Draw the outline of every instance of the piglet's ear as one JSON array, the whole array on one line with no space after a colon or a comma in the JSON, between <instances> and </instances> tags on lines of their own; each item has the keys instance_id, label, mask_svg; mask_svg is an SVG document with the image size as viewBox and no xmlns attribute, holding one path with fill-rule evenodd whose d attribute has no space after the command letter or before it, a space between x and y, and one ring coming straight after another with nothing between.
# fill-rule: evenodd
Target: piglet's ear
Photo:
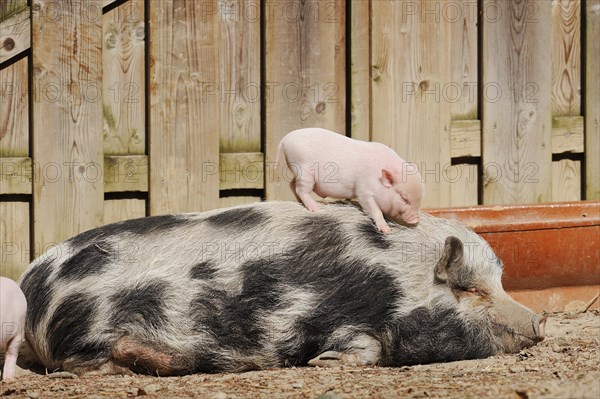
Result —
<instances>
[{"instance_id":1,"label":"piglet's ear","mask_svg":"<svg viewBox=\"0 0 600 399\"><path fill-rule=\"evenodd\" d=\"M389 188L393 186L394 179L392 173L386 169L382 169L381 180L384 187Z\"/></svg>"}]
</instances>

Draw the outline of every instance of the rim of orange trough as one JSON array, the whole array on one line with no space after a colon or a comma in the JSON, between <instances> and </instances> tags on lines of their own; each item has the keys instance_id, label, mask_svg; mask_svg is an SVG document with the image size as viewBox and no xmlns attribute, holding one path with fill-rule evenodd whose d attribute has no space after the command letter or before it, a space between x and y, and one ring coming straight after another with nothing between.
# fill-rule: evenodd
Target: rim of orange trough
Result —
<instances>
[{"instance_id":1,"label":"rim of orange trough","mask_svg":"<svg viewBox=\"0 0 600 399\"><path fill-rule=\"evenodd\" d=\"M472 228L475 232L480 233L511 231L538 230L590 226L600 226L600 201L590 200L586 201L560 202L515 205L507 205L493 206L485 205L466 207L427 209L423 211L435 216L458 220L462 223Z\"/></svg>"}]
</instances>

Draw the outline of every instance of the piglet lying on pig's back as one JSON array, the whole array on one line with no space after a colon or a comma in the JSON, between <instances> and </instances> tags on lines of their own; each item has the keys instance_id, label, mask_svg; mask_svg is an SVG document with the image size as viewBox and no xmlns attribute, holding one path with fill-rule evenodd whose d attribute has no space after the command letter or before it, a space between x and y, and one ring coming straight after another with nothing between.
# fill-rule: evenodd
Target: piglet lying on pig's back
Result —
<instances>
[{"instance_id":1,"label":"piglet lying on pig's back","mask_svg":"<svg viewBox=\"0 0 600 399\"><path fill-rule=\"evenodd\" d=\"M391 231L383 216L383 214L397 221L412 224L418 223L423 193L423 185L416 164L404 161L392 149L381 143L354 140L339 134L320 128L306 128L290 132L280 141L278 153L283 150L288 165L296 177L289 184L297 198L311 211L316 211L320 208L309 193L314 192L323 198L328 196L343 199L356 199L364 210L371 216L379 230L387 234Z\"/></svg>"}]
</instances>

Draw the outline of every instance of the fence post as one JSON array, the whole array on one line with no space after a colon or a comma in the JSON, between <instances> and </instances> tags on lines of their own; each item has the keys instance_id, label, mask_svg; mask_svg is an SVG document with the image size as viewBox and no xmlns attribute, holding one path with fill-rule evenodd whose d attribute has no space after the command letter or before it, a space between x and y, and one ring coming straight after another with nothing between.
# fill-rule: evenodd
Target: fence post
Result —
<instances>
[{"instance_id":1,"label":"fence post","mask_svg":"<svg viewBox=\"0 0 600 399\"><path fill-rule=\"evenodd\" d=\"M33 109L33 212L34 246L37 256L50 245L64 240L78 233L101 225L103 220L102 98L102 6L100 1L78 1L48 2L35 0L32 5Z\"/></svg>"}]
</instances>

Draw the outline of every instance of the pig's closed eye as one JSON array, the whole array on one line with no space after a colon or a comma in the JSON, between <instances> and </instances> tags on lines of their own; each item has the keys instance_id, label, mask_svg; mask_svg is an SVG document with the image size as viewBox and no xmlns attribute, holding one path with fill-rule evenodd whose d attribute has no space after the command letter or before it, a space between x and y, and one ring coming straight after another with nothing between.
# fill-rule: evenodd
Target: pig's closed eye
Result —
<instances>
[{"instance_id":1,"label":"pig's closed eye","mask_svg":"<svg viewBox=\"0 0 600 399\"><path fill-rule=\"evenodd\" d=\"M410 202L406 195L402 194L400 194L401 197L404 202L408 205L410 205Z\"/></svg>"},{"instance_id":2,"label":"pig's closed eye","mask_svg":"<svg viewBox=\"0 0 600 399\"><path fill-rule=\"evenodd\" d=\"M453 290L455 291L455 295L462 296L478 296L482 297L487 296L487 293L484 291L474 287L457 287Z\"/></svg>"},{"instance_id":3,"label":"pig's closed eye","mask_svg":"<svg viewBox=\"0 0 600 399\"><path fill-rule=\"evenodd\" d=\"M486 296L487 294L487 293L477 288L472 287L472 288L465 289L464 292L468 295Z\"/></svg>"}]
</instances>

